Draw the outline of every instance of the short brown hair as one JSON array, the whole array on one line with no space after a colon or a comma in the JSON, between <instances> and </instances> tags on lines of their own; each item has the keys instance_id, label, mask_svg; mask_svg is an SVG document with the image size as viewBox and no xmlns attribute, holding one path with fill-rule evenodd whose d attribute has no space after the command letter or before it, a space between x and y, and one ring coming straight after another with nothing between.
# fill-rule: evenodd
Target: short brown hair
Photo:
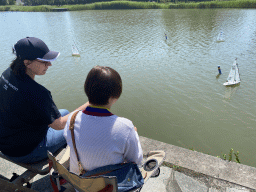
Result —
<instances>
[{"instance_id":1,"label":"short brown hair","mask_svg":"<svg viewBox=\"0 0 256 192\"><path fill-rule=\"evenodd\" d=\"M94 105L107 105L109 101L109 98L113 97L118 99L120 96L122 92L122 81L120 76L118 72L113 69L109 67L101 66L95 66L95 67L91 69L86 78L84 86L84 90L88 98L89 102L90 103Z\"/></svg>"}]
</instances>

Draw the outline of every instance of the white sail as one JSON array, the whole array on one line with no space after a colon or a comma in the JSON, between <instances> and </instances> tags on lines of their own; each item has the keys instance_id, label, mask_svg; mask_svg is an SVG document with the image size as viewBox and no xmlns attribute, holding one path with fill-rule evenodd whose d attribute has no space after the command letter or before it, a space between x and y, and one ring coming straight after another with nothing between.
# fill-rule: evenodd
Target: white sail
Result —
<instances>
[{"instance_id":1,"label":"white sail","mask_svg":"<svg viewBox=\"0 0 256 192\"><path fill-rule=\"evenodd\" d=\"M236 60L235 60L232 66L226 82L222 85L234 85L240 83L241 79L240 81L240 76L239 72L238 65L236 62Z\"/></svg>"},{"instance_id":2,"label":"white sail","mask_svg":"<svg viewBox=\"0 0 256 192\"><path fill-rule=\"evenodd\" d=\"M238 64L236 64L235 78L236 83L237 82L240 82L241 81L238 67Z\"/></svg>"},{"instance_id":3,"label":"white sail","mask_svg":"<svg viewBox=\"0 0 256 192\"><path fill-rule=\"evenodd\" d=\"M234 64L231 68L229 75L227 79L227 81L232 82L234 82L235 74L235 67Z\"/></svg>"}]
</instances>

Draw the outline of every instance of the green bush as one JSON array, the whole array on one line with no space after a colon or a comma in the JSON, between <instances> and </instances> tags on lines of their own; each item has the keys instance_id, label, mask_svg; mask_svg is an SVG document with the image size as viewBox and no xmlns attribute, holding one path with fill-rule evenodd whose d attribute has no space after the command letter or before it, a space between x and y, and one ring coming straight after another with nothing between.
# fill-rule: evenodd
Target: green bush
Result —
<instances>
[{"instance_id":1,"label":"green bush","mask_svg":"<svg viewBox=\"0 0 256 192\"><path fill-rule=\"evenodd\" d=\"M9 6L1 6L2 9L0 9L2 11L10 11L11 7Z\"/></svg>"},{"instance_id":2,"label":"green bush","mask_svg":"<svg viewBox=\"0 0 256 192\"><path fill-rule=\"evenodd\" d=\"M201 9L205 9L206 8L206 4L204 3L199 3L197 7L197 8Z\"/></svg>"},{"instance_id":3,"label":"green bush","mask_svg":"<svg viewBox=\"0 0 256 192\"><path fill-rule=\"evenodd\" d=\"M209 4L209 8L213 9L211 8L217 8L217 4L214 2L210 2Z\"/></svg>"},{"instance_id":4,"label":"green bush","mask_svg":"<svg viewBox=\"0 0 256 192\"><path fill-rule=\"evenodd\" d=\"M256 8L256 2L254 1L242 1L242 0L238 2L238 7L243 8Z\"/></svg>"}]
</instances>

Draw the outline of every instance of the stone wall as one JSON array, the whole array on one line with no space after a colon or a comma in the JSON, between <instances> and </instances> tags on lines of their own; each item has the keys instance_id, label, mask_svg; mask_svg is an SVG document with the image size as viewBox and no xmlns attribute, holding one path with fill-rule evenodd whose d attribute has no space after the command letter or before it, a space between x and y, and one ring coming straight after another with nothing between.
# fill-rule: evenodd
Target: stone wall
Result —
<instances>
[{"instance_id":1,"label":"stone wall","mask_svg":"<svg viewBox=\"0 0 256 192\"><path fill-rule=\"evenodd\" d=\"M166 153L165 164L171 167L174 165L175 168L191 177L194 177L202 181L208 185L212 183L219 183L219 185L224 185L232 183L245 187L253 191L256 190L256 168L241 164L233 162L226 161L220 158L212 156L198 152L186 149L154 140L144 137L140 136L140 140L144 155L146 155L149 151L160 150L164 150Z\"/></svg>"}]
</instances>

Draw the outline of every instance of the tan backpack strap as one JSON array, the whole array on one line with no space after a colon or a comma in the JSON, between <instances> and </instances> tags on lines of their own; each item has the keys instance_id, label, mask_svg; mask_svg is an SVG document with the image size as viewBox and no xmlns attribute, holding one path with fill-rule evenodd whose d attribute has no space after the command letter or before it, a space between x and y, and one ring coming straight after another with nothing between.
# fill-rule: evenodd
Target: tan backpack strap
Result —
<instances>
[{"instance_id":1,"label":"tan backpack strap","mask_svg":"<svg viewBox=\"0 0 256 192\"><path fill-rule=\"evenodd\" d=\"M75 153L77 157L78 164L80 173L79 175L81 175L85 173L86 172L84 168L82 167L78 154L75 141L74 131L74 127L76 116L77 115L79 111L76 111L72 116L70 122L69 130L71 130L71 133L72 141Z\"/></svg>"}]
</instances>

